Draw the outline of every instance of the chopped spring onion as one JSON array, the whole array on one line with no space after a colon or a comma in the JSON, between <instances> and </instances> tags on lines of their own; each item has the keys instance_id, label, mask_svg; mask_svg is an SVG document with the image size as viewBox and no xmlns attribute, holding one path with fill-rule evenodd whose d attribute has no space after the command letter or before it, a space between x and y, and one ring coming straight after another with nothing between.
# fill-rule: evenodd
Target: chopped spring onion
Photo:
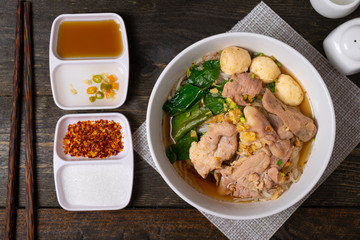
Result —
<instances>
[{"instance_id":1,"label":"chopped spring onion","mask_svg":"<svg viewBox=\"0 0 360 240\"><path fill-rule=\"evenodd\" d=\"M244 117L240 117L240 121L241 123L245 123L246 121Z\"/></svg>"},{"instance_id":2,"label":"chopped spring onion","mask_svg":"<svg viewBox=\"0 0 360 240\"><path fill-rule=\"evenodd\" d=\"M273 82L272 81L269 85L270 90L273 94L275 91L275 83Z\"/></svg>"},{"instance_id":3,"label":"chopped spring onion","mask_svg":"<svg viewBox=\"0 0 360 240\"><path fill-rule=\"evenodd\" d=\"M259 53L257 53L255 52L253 55L253 58L261 56L265 55L261 52Z\"/></svg>"},{"instance_id":4,"label":"chopped spring onion","mask_svg":"<svg viewBox=\"0 0 360 240\"><path fill-rule=\"evenodd\" d=\"M253 75L252 73L251 78L253 78L254 80L255 76L254 73Z\"/></svg>"},{"instance_id":5,"label":"chopped spring onion","mask_svg":"<svg viewBox=\"0 0 360 240\"><path fill-rule=\"evenodd\" d=\"M280 159L278 159L277 164L279 166L281 166L282 162L282 160Z\"/></svg>"}]
</instances>

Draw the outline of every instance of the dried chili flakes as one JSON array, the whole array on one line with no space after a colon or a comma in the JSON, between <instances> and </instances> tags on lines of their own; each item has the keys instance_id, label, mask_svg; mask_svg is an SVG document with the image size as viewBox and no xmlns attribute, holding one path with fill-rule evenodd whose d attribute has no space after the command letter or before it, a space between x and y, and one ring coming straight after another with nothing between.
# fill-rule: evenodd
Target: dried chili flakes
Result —
<instances>
[{"instance_id":1,"label":"dried chili flakes","mask_svg":"<svg viewBox=\"0 0 360 240\"><path fill-rule=\"evenodd\" d=\"M111 156L116 155L123 150L124 146L122 140L121 125L117 122L100 119L102 120L90 121L80 121L76 123L68 125L68 130L64 138L64 153L76 157L101 158L105 158Z\"/></svg>"}]
</instances>

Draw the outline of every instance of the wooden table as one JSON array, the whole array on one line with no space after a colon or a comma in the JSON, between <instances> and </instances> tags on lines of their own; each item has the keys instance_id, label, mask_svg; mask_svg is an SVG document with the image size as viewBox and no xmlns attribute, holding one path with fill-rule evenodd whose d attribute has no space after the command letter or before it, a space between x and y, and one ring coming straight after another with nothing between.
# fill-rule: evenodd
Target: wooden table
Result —
<instances>
[{"instance_id":1,"label":"wooden table","mask_svg":"<svg viewBox=\"0 0 360 240\"><path fill-rule=\"evenodd\" d=\"M186 47L203 38L229 30L239 20L252 10L258 1L160 1L143 1L89 0L85 1L67 0L34 0L32 5L33 11L34 90L35 98L36 132L35 136L36 152L36 176L37 236L41 239L226 239L223 234L195 209L186 203L171 190L156 171L155 171L135 153L135 174L132 200L126 209L118 211L90 212L69 212L62 209L57 202L53 174L53 145L55 126L58 119L65 114L82 111L63 111L56 106L53 100L50 84L48 61L49 40L51 25L56 16L65 13L113 12L122 16L126 24L130 51L130 82L128 96L126 102L121 108L113 110L124 114L129 119L133 133L144 122L148 100L153 86L161 72L173 57ZM360 238L360 148L359 144L333 174L305 202L275 234L273 239L351 239ZM5 204L9 137L12 75L14 50L16 1L1 0L0 17L0 81L1 85L0 102L0 238L4 233ZM322 41L334 28L350 19L360 16L360 8L348 17L335 20L327 19L314 12L308 0L266 0L267 4L317 49L323 54ZM18 187L17 234L18 239L25 239L24 135L24 128L22 119L21 155L20 170ZM360 74L349 77L353 82L360 86Z\"/></svg>"}]
</instances>

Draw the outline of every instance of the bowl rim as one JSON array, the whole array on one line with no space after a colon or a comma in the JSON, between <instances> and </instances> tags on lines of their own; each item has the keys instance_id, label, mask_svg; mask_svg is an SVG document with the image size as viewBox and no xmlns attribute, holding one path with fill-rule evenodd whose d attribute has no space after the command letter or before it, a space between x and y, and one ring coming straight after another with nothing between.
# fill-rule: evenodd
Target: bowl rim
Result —
<instances>
[{"instance_id":1,"label":"bowl rim","mask_svg":"<svg viewBox=\"0 0 360 240\"><path fill-rule=\"evenodd\" d=\"M164 69L158 78L153 88L151 95L149 99L146 117L146 135L151 156L160 175L172 190L185 201L197 209L209 214L227 219L240 220L246 220L267 217L283 211L294 205L309 194L312 189L319 181L329 163L332 153L335 141L336 129L335 113L332 100L326 84L317 70L302 54L287 44L279 40L262 34L246 32L233 32L229 33L223 33L210 36L200 40L192 44L184 49L174 57ZM329 121L330 126L328 140L329 151L326 152L323 159L324 163L321 169L318 169L319 174L313 178L313 181L299 194L292 198L292 201L290 201L273 211L264 212L248 216L237 216L229 215L213 211L205 208L188 198L172 184L171 180L167 177L162 166L157 162L156 156L150 135L150 128L151 122L150 118L153 106L153 102L155 98L155 93L162 81L166 73L178 60L180 58L199 45L212 40L234 35L232 36L247 37L261 38L267 41L271 41L275 44L279 44L303 60L313 71L323 88L325 97L329 106L331 118Z\"/></svg>"}]
</instances>

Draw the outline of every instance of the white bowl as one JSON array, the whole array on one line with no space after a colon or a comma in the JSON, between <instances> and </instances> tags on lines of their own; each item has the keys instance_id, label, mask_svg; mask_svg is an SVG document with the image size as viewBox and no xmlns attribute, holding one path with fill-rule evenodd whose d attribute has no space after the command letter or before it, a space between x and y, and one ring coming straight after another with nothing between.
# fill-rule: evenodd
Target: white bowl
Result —
<instances>
[{"instance_id":1,"label":"white bowl","mask_svg":"<svg viewBox=\"0 0 360 240\"><path fill-rule=\"evenodd\" d=\"M335 116L332 101L326 86L319 74L309 61L294 49L282 42L266 36L250 33L226 33L209 37L195 43L184 50L169 63L158 79L154 87L149 101L146 124L147 130L147 138L153 160L162 177L173 190L184 200L196 208L212 215L232 219L251 219L265 217L282 211L293 205L304 197L311 190L321 177L328 164L333 148L335 137ZM318 126L318 131L307 163L299 181L291 186L279 199L271 201L246 203L234 203L221 201L201 193L186 182L178 173L166 156L163 135L162 119L163 113L162 107L173 85L195 60L208 53L214 52L235 45L256 52L262 52L267 55L273 55L291 72L300 80L308 95L315 120Z\"/></svg>"}]
</instances>

